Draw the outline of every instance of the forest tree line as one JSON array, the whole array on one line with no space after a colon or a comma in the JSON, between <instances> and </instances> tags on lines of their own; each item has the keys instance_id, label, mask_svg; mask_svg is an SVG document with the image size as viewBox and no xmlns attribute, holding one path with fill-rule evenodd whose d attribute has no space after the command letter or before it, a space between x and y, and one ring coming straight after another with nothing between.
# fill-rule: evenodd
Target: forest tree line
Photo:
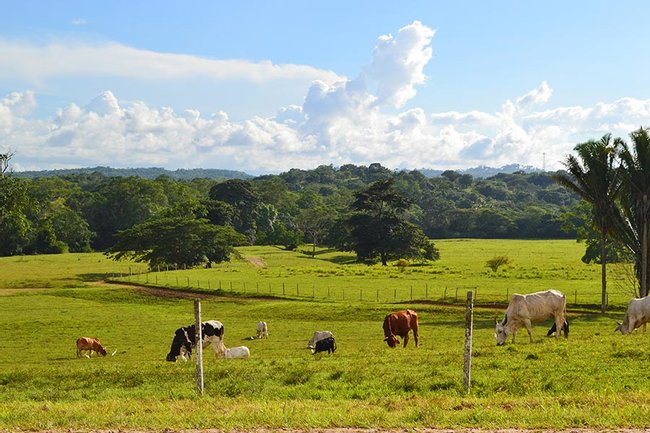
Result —
<instances>
[{"instance_id":1,"label":"forest tree line","mask_svg":"<svg viewBox=\"0 0 650 433\"><path fill-rule=\"evenodd\" d=\"M401 212L405 220L421 229L428 238L575 238L576 226L571 222L579 201L578 195L557 184L549 172L500 174L487 178L475 178L468 174L446 171L439 177L429 178L418 171L394 171L377 164L362 166L349 164L339 167L323 165L311 170L292 169L284 173L245 179L213 180L202 178L175 180L165 175L152 180L139 177L111 177L96 173L33 178L22 178L7 172L0 179L0 255L30 254L111 250L118 242L118 234L155 218L199 219L213 225L232 228L239 237L230 239L238 244L263 245L280 245L290 248L306 243L351 250L349 221L355 211L353 204L357 195L378 181L390 180L392 188L407 200L408 205Z\"/></svg>"}]
</instances>

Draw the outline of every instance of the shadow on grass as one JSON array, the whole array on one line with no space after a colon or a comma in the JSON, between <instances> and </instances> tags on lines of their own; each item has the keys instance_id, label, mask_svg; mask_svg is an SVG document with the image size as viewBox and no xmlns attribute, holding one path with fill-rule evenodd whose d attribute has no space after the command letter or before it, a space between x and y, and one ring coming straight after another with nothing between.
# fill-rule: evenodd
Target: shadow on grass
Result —
<instances>
[{"instance_id":1,"label":"shadow on grass","mask_svg":"<svg viewBox=\"0 0 650 433\"><path fill-rule=\"evenodd\" d=\"M114 273L87 273L83 274L78 274L76 279L83 282L94 282L103 281L107 279L111 278L116 274Z\"/></svg>"},{"instance_id":2,"label":"shadow on grass","mask_svg":"<svg viewBox=\"0 0 650 433\"><path fill-rule=\"evenodd\" d=\"M344 254L341 254L326 258L318 258L321 260L327 261L332 263L341 265L342 264L353 264L357 263L356 258L353 256L348 255Z\"/></svg>"}]
</instances>

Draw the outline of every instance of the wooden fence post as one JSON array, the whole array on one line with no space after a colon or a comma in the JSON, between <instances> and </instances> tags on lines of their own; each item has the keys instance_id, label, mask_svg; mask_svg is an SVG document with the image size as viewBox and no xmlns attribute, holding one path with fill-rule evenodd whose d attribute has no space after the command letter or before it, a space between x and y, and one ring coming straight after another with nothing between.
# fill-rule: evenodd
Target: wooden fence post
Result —
<instances>
[{"instance_id":1,"label":"wooden fence post","mask_svg":"<svg viewBox=\"0 0 650 433\"><path fill-rule=\"evenodd\" d=\"M203 395L204 388L203 365L202 347L201 310L201 306L200 299L195 299L194 302L195 324L195 337L197 342L195 352L196 362L196 366L197 388L199 395Z\"/></svg>"},{"instance_id":2,"label":"wooden fence post","mask_svg":"<svg viewBox=\"0 0 650 433\"><path fill-rule=\"evenodd\" d=\"M471 385L471 366L472 344L473 316L473 292L468 290L467 295L466 311L465 320L465 340L464 363L464 387L465 393L469 393Z\"/></svg>"}]
</instances>

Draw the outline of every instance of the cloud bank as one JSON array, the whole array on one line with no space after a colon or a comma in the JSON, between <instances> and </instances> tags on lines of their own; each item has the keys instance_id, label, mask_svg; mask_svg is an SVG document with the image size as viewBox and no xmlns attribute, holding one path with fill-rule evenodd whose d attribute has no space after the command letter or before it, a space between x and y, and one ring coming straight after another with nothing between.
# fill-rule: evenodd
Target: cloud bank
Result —
<instances>
[{"instance_id":1,"label":"cloud bank","mask_svg":"<svg viewBox=\"0 0 650 433\"><path fill-rule=\"evenodd\" d=\"M243 60L218 60L183 54L163 53L135 48L116 43L100 43L96 44L63 42L44 45L0 39L0 79L21 77L35 83L39 83L46 79L64 76L107 76L153 80L168 80L173 79L203 77L215 80L247 80L251 82L263 82L284 79L318 79L329 82L341 79L335 72L318 69L308 65L276 64L268 61L254 62Z\"/></svg>"},{"instance_id":2,"label":"cloud bank","mask_svg":"<svg viewBox=\"0 0 650 433\"><path fill-rule=\"evenodd\" d=\"M626 97L588 107L575 106L544 109L554 93L547 81L524 94L503 102L500 111L491 113L478 111L426 113L422 108L404 108L426 78L424 70L433 53L434 30L416 21L398 30L395 35L383 35L377 39L370 59L357 78L347 79L333 75L326 79L316 79L306 93L303 103L282 108L272 117L252 117L243 121L232 121L226 112L205 115L196 110L175 111L170 108L153 107L144 102L124 102L108 90L84 106L72 104L59 110L52 119L32 120L29 115L38 103L32 92L14 92L0 99L0 146L7 145L16 151L17 169L40 169L105 165L117 167L162 166L170 169L199 167L236 169L254 173L273 173L295 168L312 168L321 164L366 164L377 162L392 168L460 168L481 165L499 166L511 163L540 166L545 158L547 169L557 169L576 143L608 133L623 137L641 125L650 126L650 101ZM168 67L154 54L143 63L150 69L163 71ZM117 64L124 59L118 56L111 61ZM275 69L272 65L257 65L262 68Z\"/></svg>"}]
</instances>

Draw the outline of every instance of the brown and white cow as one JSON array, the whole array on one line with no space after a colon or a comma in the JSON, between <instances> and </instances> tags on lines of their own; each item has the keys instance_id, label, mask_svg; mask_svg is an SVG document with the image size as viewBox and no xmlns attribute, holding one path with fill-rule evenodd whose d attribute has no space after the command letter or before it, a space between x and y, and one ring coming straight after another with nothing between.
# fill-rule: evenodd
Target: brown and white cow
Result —
<instances>
[{"instance_id":1,"label":"brown and white cow","mask_svg":"<svg viewBox=\"0 0 650 433\"><path fill-rule=\"evenodd\" d=\"M399 345L399 341L395 336L399 336L403 338L403 347L406 347L409 340L409 332L413 330L413 335L416 347L418 347L418 341L419 337L418 332L418 316L416 312L412 310L401 310L403 311L394 312L387 315L384 320L383 327L385 337L384 339L387 343L389 347L393 348Z\"/></svg>"},{"instance_id":2,"label":"brown and white cow","mask_svg":"<svg viewBox=\"0 0 650 433\"><path fill-rule=\"evenodd\" d=\"M620 323L614 332L619 331L623 334L628 334L632 332L637 328L643 325L643 332L646 333L646 326L650 319L650 295L642 298L635 298L630 301L622 323Z\"/></svg>"},{"instance_id":3,"label":"brown and white cow","mask_svg":"<svg viewBox=\"0 0 650 433\"><path fill-rule=\"evenodd\" d=\"M92 338L86 337L81 337L76 340L77 352L77 357L81 357L84 351L89 352L85 356L89 358L92 356L93 352L97 353L103 356L107 356L107 352L100 342L96 337Z\"/></svg>"},{"instance_id":4,"label":"brown and white cow","mask_svg":"<svg viewBox=\"0 0 650 433\"><path fill-rule=\"evenodd\" d=\"M556 335L558 338L563 330L568 339L569 326L566 317L566 299L564 294L555 290L548 290L525 295L517 294L513 295L507 308L502 322L496 321L496 327L495 332L496 342L498 346L504 345L508 335L512 334L512 342L514 343L517 330L522 327L526 327L531 342L533 342L532 333L532 322L539 322L554 316L554 327L559 330ZM549 336L553 329L552 327Z\"/></svg>"}]
</instances>

